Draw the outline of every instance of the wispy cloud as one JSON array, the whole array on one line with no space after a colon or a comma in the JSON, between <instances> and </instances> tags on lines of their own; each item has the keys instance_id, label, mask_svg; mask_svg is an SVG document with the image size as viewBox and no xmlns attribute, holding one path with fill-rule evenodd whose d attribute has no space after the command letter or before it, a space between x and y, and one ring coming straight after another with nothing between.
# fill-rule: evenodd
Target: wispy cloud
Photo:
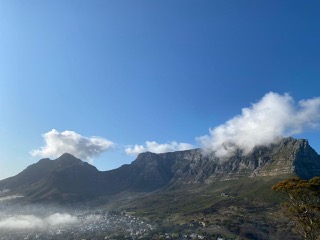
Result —
<instances>
[{"instance_id":1,"label":"wispy cloud","mask_svg":"<svg viewBox=\"0 0 320 240\"><path fill-rule=\"evenodd\" d=\"M273 92L269 92L259 101L255 103L249 108L243 108L241 115L236 116L225 123L210 130L210 134L197 138L206 152L214 152L218 157L230 156L237 149L242 149L246 155L250 153L255 146L268 145L272 143L276 143L281 137L300 133L307 128L314 128L319 126L320 114L320 97L316 98L304 100L295 103L294 99L288 94L281 95Z\"/></svg>"},{"instance_id":2,"label":"wispy cloud","mask_svg":"<svg viewBox=\"0 0 320 240\"><path fill-rule=\"evenodd\" d=\"M0 221L0 230L1 228L18 229L27 229L38 228L43 227L43 221L39 218L33 215L19 215L15 216L9 217Z\"/></svg>"},{"instance_id":3,"label":"wispy cloud","mask_svg":"<svg viewBox=\"0 0 320 240\"><path fill-rule=\"evenodd\" d=\"M63 226L73 224L77 224L80 220L75 216L65 213L55 213L53 214L43 218L35 215L16 215L5 218L0 220L0 230L1 228L8 229L37 229L51 227Z\"/></svg>"},{"instance_id":4,"label":"wispy cloud","mask_svg":"<svg viewBox=\"0 0 320 240\"><path fill-rule=\"evenodd\" d=\"M59 132L53 128L52 130L42 135L45 141L45 145L39 149L34 150L29 153L35 157L58 157L64 153L69 153L83 160L88 161L92 161L93 158L101 153L112 149L115 145L113 142L103 138L97 137L85 137L73 131L69 131Z\"/></svg>"},{"instance_id":5,"label":"wispy cloud","mask_svg":"<svg viewBox=\"0 0 320 240\"><path fill-rule=\"evenodd\" d=\"M137 155L140 153L148 151L151 152L156 153L160 153L178 151L188 150L193 148L195 147L191 144L185 143L179 143L174 141L168 143L160 144L154 141L147 141L146 140L145 145L139 145L129 146L125 149L125 153L128 155Z\"/></svg>"},{"instance_id":6,"label":"wispy cloud","mask_svg":"<svg viewBox=\"0 0 320 240\"><path fill-rule=\"evenodd\" d=\"M79 221L77 217L69 214L63 213L55 213L49 216L45 219L44 218L44 223L46 223L50 225L50 226L54 226L68 224L74 224L78 222Z\"/></svg>"},{"instance_id":7,"label":"wispy cloud","mask_svg":"<svg viewBox=\"0 0 320 240\"><path fill-rule=\"evenodd\" d=\"M7 201L15 199L25 197L21 195L9 195L11 196L7 196L1 197L0 195L0 202L5 201Z\"/></svg>"}]
</instances>

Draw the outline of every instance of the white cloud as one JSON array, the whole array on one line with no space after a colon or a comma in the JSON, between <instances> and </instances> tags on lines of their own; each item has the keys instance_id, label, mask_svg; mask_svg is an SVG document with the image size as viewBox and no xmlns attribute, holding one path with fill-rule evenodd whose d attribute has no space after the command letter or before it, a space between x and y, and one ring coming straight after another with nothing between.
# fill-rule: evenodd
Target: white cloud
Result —
<instances>
[{"instance_id":1,"label":"white cloud","mask_svg":"<svg viewBox=\"0 0 320 240\"><path fill-rule=\"evenodd\" d=\"M75 216L69 215L71 214L61 213L55 213L45 218L43 218L33 215L19 215L11 216L7 218L3 219L0 220L0 230L1 228L10 229L37 229L50 227L54 227L58 226L61 227L72 224L75 224L79 222L79 219Z\"/></svg>"},{"instance_id":2,"label":"white cloud","mask_svg":"<svg viewBox=\"0 0 320 240\"><path fill-rule=\"evenodd\" d=\"M178 143L174 141L169 143L160 144L154 141L147 141L146 140L145 145L140 145L128 146L125 150L126 154L129 155L137 155L140 153L148 151L151 152L156 153L160 153L178 151L188 150L194 148L194 146L190 144L186 143Z\"/></svg>"},{"instance_id":3,"label":"white cloud","mask_svg":"<svg viewBox=\"0 0 320 240\"><path fill-rule=\"evenodd\" d=\"M69 153L83 160L92 161L93 156L96 156L105 151L112 149L116 145L110 141L103 138L97 137L85 137L73 131L69 131L59 132L54 129L42 135L46 144L41 148L30 152L32 156L37 157L58 157L64 153Z\"/></svg>"},{"instance_id":4,"label":"white cloud","mask_svg":"<svg viewBox=\"0 0 320 240\"><path fill-rule=\"evenodd\" d=\"M297 105L292 97L288 94L281 95L273 92L268 92L261 100L254 104L249 108L243 108L241 115L236 116L223 124L210 130L210 134L197 138L206 152L213 152L220 157L229 156L237 149L242 149L246 155L250 153L255 146L266 146L276 142L282 137L300 133L307 128L313 128L318 127L320 118L320 98L316 98L299 101Z\"/></svg>"},{"instance_id":5,"label":"white cloud","mask_svg":"<svg viewBox=\"0 0 320 240\"><path fill-rule=\"evenodd\" d=\"M65 213L55 213L46 218L45 221L46 222L50 225L52 226L68 224L73 224L78 222L78 218Z\"/></svg>"},{"instance_id":6,"label":"white cloud","mask_svg":"<svg viewBox=\"0 0 320 240\"><path fill-rule=\"evenodd\" d=\"M0 221L0 230L1 228L18 229L30 229L43 227L43 221L39 218L33 215L16 215L18 216L13 216L6 219Z\"/></svg>"}]
</instances>

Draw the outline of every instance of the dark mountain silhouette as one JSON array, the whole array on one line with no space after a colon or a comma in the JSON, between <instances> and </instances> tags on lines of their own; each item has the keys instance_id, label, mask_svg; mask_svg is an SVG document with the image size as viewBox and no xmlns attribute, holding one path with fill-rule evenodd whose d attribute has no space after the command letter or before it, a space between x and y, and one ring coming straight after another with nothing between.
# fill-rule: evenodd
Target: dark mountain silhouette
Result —
<instances>
[{"instance_id":1,"label":"dark mountain silhouette","mask_svg":"<svg viewBox=\"0 0 320 240\"><path fill-rule=\"evenodd\" d=\"M48 200L57 201L79 201L104 196L110 196L124 192L139 193L145 193L163 189L176 184L196 184L200 183L207 184L211 182L234 179L242 177L275 176L294 174L306 179L316 176L320 176L320 156L310 146L307 140L301 139L286 138L268 147L256 147L249 155L242 155L240 150L228 159L219 159L212 154L204 155L200 149L159 154L148 152L140 154L132 163L110 171L99 171L93 166L76 158L67 152L55 160L43 159L36 163L31 165L16 176L0 181L0 192L6 189L11 190L6 194L20 194L34 201Z\"/></svg>"}]
</instances>

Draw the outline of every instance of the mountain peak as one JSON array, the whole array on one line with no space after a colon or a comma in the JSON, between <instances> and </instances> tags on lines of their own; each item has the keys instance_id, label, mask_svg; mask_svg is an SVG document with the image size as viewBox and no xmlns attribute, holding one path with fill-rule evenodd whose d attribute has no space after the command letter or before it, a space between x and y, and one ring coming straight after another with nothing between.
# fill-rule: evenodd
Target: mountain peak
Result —
<instances>
[{"instance_id":1,"label":"mountain peak","mask_svg":"<svg viewBox=\"0 0 320 240\"><path fill-rule=\"evenodd\" d=\"M10 189L27 196L37 199L41 198L45 199L54 194L63 198L67 195L71 197L113 195L124 191L137 192L150 192L175 183L191 184L196 183L207 183L244 177L283 176L290 174L294 174L302 178L307 179L320 175L320 157L305 139L284 138L279 142L266 147L256 147L249 155L236 154L227 159L222 160L211 154L203 154L202 149L196 149L158 154L149 152L139 154L134 162L116 169L104 172L98 171L94 166L82 161L69 153L65 153L55 160L43 159L27 168L16 176L0 181L0 189Z\"/></svg>"},{"instance_id":2,"label":"mountain peak","mask_svg":"<svg viewBox=\"0 0 320 240\"><path fill-rule=\"evenodd\" d=\"M59 158L64 157L68 157L77 158L75 156L67 152L63 153Z\"/></svg>"},{"instance_id":3,"label":"mountain peak","mask_svg":"<svg viewBox=\"0 0 320 240\"><path fill-rule=\"evenodd\" d=\"M55 160L73 159L76 159L82 161L80 159L71 154L66 152L67 153L64 153L59 157Z\"/></svg>"},{"instance_id":4,"label":"mountain peak","mask_svg":"<svg viewBox=\"0 0 320 240\"><path fill-rule=\"evenodd\" d=\"M60 170L71 166L78 165L83 165L84 163L83 161L68 153L65 153L56 159L52 160L49 158L44 158L38 161L38 162L27 167L22 173L27 171L28 172L33 171L31 172L35 172L38 174L42 172L47 173L45 172L50 172Z\"/></svg>"}]
</instances>

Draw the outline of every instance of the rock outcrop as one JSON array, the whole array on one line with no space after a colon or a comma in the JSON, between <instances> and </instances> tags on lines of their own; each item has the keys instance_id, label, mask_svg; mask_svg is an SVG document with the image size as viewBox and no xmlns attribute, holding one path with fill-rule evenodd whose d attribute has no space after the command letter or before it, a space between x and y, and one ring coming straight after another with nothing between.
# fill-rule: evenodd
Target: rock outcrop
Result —
<instances>
[{"instance_id":1,"label":"rock outcrop","mask_svg":"<svg viewBox=\"0 0 320 240\"><path fill-rule=\"evenodd\" d=\"M290 174L295 174L304 179L309 179L315 176L320 176L320 157L305 139L295 139L290 137L282 139L278 144L273 144L268 147L263 146L257 147L249 154L245 155L239 150L232 156L224 159L218 158L213 154L206 155L199 149L178 152L158 154L158 158L162 158L163 160L171 163L171 169L173 176L173 181L181 181L187 183L210 182L218 180L226 180L233 179L245 176L251 177L260 176L270 176Z\"/></svg>"}]
</instances>

